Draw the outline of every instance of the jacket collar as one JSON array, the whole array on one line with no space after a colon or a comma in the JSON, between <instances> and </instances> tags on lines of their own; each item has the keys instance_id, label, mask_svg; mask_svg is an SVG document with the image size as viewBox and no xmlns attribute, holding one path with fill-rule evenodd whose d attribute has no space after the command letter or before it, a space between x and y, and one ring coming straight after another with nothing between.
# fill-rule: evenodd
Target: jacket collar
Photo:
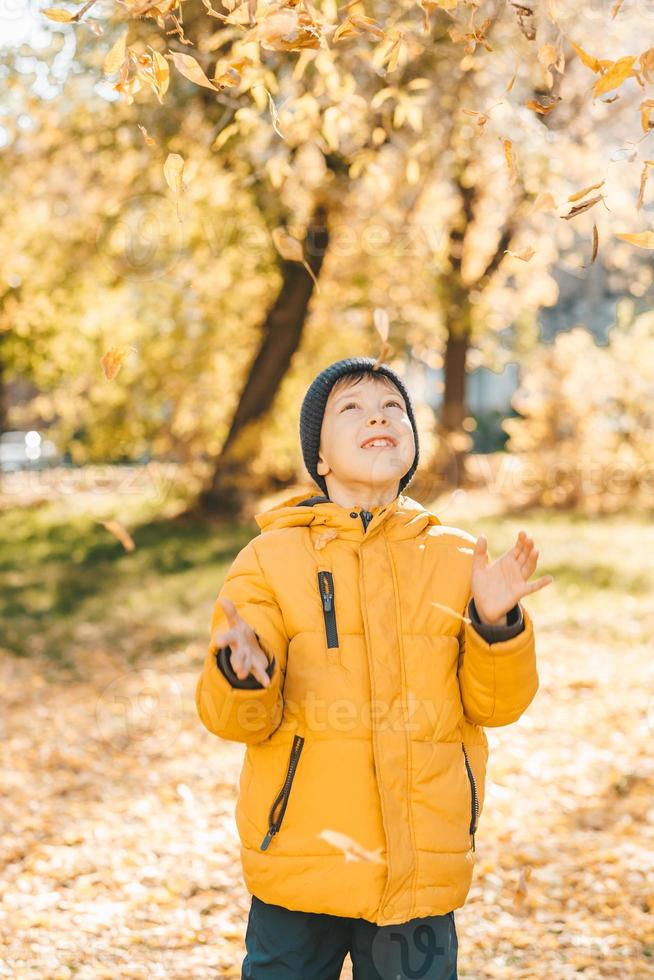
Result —
<instances>
[{"instance_id":1,"label":"jacket collar","mask_svg":"<svg viewBox=\"0 0 654 980\"><path fill-rule=\"evenodd\" d=\"M307 526L322 530L328 529L335 530L338 536L354 540L366 540L385 524L387 536L394 539L415 537L431 524L440 524L439 519L411 497L401 494L388 504L371 508L372 517L364 531L360 507L346 508L329 500L324 495L310 496L305 492L284 499L272 507L255 515L255 519L262 533L281 528Z\"/></svg>"}]
</instances>

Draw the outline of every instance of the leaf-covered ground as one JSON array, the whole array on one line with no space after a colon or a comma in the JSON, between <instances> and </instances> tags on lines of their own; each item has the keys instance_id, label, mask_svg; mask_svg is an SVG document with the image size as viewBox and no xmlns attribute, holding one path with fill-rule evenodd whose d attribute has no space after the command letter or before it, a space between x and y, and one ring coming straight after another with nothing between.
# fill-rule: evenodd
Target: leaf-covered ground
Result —
<instances>
[{"instance_id":1,"label":"leaf-covered ground","mask_svg":"<svg viewBox=\"0 0 654 980\"><path fill-rule=\"evenodd\" d=\"M213 598L233 552L253 531L146 518L146 509L78 494L74 499L1 511L3 623L0 670L2 772L0 791L0 976L15 978L194 978L239 978L249 897L241 881L233 812L242 745L222 742L202 729L192 696L204 653ZM475 878L466 905L456 912L460 979L654 978L654 662L651 639L654 628L654 532L650 515L633 513L590 520L540 511L518 517L492 514L470 493L442 503L441 520L487 535L494 558L510 547L522 526L533 534L541 551L539 574L552 573L556 583L525 600L536 624L540 680L536 700L516 725L487 731L491 749L486 802L477 839ZM137 546L128 554L95 520L123 518Z\"/></svg>"}]
</instances>

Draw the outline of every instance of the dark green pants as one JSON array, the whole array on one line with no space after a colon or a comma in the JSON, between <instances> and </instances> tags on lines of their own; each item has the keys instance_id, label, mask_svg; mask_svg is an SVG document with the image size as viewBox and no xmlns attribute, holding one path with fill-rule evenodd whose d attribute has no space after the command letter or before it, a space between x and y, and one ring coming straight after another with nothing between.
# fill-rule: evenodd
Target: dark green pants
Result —
<instances>
[{"instance_id":1,"label":"dark green pants","mask_svg":"<svg viewBox=\"0 0 654 980\"><path fill-rule=\"evenodd\" d=\"M264 902L252 895L245 940L246 954L242 964L241 980L339 980L345 958L349 952L353 966L353 980L457 980L457 960L458 944L453 911L444 915L413 919L400 925L378 926L365 919L295 911Z\"/></svg>"}]
</instances>

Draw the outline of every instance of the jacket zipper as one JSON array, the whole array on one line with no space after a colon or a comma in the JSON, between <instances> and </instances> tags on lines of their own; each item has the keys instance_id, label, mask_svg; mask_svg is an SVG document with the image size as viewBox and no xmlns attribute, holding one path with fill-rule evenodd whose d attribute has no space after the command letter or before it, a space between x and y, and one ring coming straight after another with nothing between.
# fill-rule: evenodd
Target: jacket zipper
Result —
<instances>
[{"instance_id":1,"label":"jacket zipper","mask_svg":"<svg viewBox=\"0 0 654 980\"><path fill-rule=\"evenodd\" d=\"M338 638L334 600L334 587L333 576L331 572L325 570L318 572L318 580L323 610L326 632L328 649L338 647Z\"/></svg>"},{"instance_id":2,"label":"jacket zipper","mask_svg":"<svg viewBox=\"0 0 654 980\"><path fill-rule=\"evenodd\" d=\"M472 837L472 850L475 851L475 834L477 827L479 812L479 804L474 774L470 765L464 744L461 742L464 755L467 774L470 782L471 792L471 820L469 832Z\"/></svg>"},{"instance_id":3,"label":"jacket zipper","mask_svg":"<svg viewBox=\"0 0 654 980\"><path fill-rule=\"evenodd\" d=\"M292 784L305 739L301 736L295 735L292 744L285 780L270 809L268 819L268 830L260 846L260 850L266 850L275 834L279 832L287 806ZM275 810L280 806L279 813L275 817Z\"/></svg>"}]
</instances>

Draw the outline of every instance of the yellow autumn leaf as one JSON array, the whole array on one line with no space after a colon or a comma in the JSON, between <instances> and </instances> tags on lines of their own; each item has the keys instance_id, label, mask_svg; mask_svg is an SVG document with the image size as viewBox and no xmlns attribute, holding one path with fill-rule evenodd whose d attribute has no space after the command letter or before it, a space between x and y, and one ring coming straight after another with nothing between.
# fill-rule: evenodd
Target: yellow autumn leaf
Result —
<instances>
[{"instance_id":1,"label":"yellow autumn leaf","mask_svg":"<svg viewBox=\"0 0 654 980\"><path fill-rule=\"evenodd\" d=\"M178 71L186 78L190 81L196 84L210 89L217 92L219 90L209 79L196 59L189 55L179 52L171 52L174 64Z\"/></svg>"},{"instance_id":2,"label":"yellow autumn leaf","mask_svg":"<svg viewBox=\"0 0 654 980\"><path fill-rule=\"evenodd\" d=\"M625 56L614 63L597 81L593 90L593 96L597 97L611 90L619 87L628 78L633 74L632 67L635 60L635 56Z\"/></svg>"},{"instance_id":3,"label":"yellow autumn leaf","mask_svg":"<svg viewBox=\"0 0 654 980\"><path fill-rule=\"evenodd\" d=\"M75 15L69 11L59 8L46 8L42 10L43 15L53 21L64 23L73 21Z\"/></svg>"},{"instance_id":4,"label":"yellow autumn leaf","mask_svg":"<svg viewBox=\"0 0 654 980\"><path fill-rule=\"evenodd\" d=\"M271 235L274 246L283 259L289 261L302 262L304 259L302 244L295 238L288 233L283 227L279 226L272 230Z\"/></svg>"},{"instance_id":5,"label":"yellow autumn leaf","mask_svg":"<svg viewBox=\"0 0 654 980\"><path fill-rule=\"evenodd\" d=\"M129 533L119 521L113 520L108 521L99 521L103 526L118 539L125 549L125 550L131 552L136 548L133 540Z\"/></svg>"},{"instance_id":6,"label":"yellow autumn leaf","mask_svg":"<svg viewBox=\"0 0 654 980\"><path fill-rule=\"evenodd\" d=\"M381 864L385 863L382 855L384 849L380 847L373 851L366 849L362 844L341 832L328 829L323 829L317 836L343 852L346 861L357 861L357 860Z\"/></svg>"},{"instance_id":7,"label":"yellow autumn leaf","mask_svg":"<svg viewBox=\"0 0 654 980\"><path fill-rule=\"evenodd\" d=\"M119 372L123 362L129 353L137 349L129 345L122 345L120 346L113 346L101 357L101 364L106 380L113 380Z\"/></svg>"},{"instance_id":8,"label":"yellow autumn leaf","mask_svg":"<svg viewBox=\"0 0 654 980\"><path fill-rule=\"evenodd\" d=\"M153 50L152 55L152 69L160 97L164 95L168 89L170 77L170 70L168 62L160 52Z\"/></svg>"},{"instance_id":9,"label":"yellow autumn leaf","mask_svg":"<svg viewBox=\"0 0 654 980\"><path fill-rule=\"evenodd\" d=\"M525 262L529 262L535 253L535 249L531 246L527 246L519 252L515 252L511 250L505 250L506 254L519 259Z\"/></svg>"},{"instance_id":10,"label":"yellow autumn leaf","mask_svg":"<svg viewBox=\"0 0 654 980\"><path fill-rule=\"evenodd\" d=\"M590 191L598 189L603 185L605 181L603 180L595 184L585 188L569 196L567 200L572 203L582 198L587 195Z\"/></svg>"},{"instance_id":11,"label":"yellow autumn leaf","mask_svg":"<svg viewBox=\"0 0 654 980\"><path fill-rule=\"evenodd\" d=\"M389 330L389 321L388 312L382 308L376 308L373 312L373 319L374 325L383 343L388 340Z\"/></svg>"},{"instance_id":12,"label":"yellow autumn leaf","mask_svg":"<svg viewBox=\"0 0 654 980\"><path fill-rule=\"evenodd\" d=\"M178 153L169 153L164 164L164 175L166 182L171 189L177 196L181 195L184 187L182 179L183 174L184 162L183 158Z\"/></svg>"},{"instance_id":13,"label":"yellow autumn leaf","mask_svg":"<svg viewBox=\"0 0 654 980\"><path fill-rule=\"evenodd\" d=\"M109 75L119 70L125 58L126 50L127 30L113 44L106 57L103 64L103 71L105 75Z\"/></svg>"},{"instance_id":14,"label":"yellow autumn leaf","mask_svg":"<svg viewBox=\"0 0 654 980\"><path fill-rule=\"evenodd\" d=\"M570 40L570 42L572 47L583 63L593 71L598 74L601 70L601 64L599 59L586 53L582 48Z\"/></svg>"},{"instance_id":15,"label":"yellow autumn leaf","mask_svg":"<svg viewBox=\"0 0 654 980\"><path fill-rule=\"evenodd\" d=\"M654 231L643 231L645 232L633 233L617 233L616 237L630 244L647 249L654 249Z\"/></svg>"}]
</instances>

